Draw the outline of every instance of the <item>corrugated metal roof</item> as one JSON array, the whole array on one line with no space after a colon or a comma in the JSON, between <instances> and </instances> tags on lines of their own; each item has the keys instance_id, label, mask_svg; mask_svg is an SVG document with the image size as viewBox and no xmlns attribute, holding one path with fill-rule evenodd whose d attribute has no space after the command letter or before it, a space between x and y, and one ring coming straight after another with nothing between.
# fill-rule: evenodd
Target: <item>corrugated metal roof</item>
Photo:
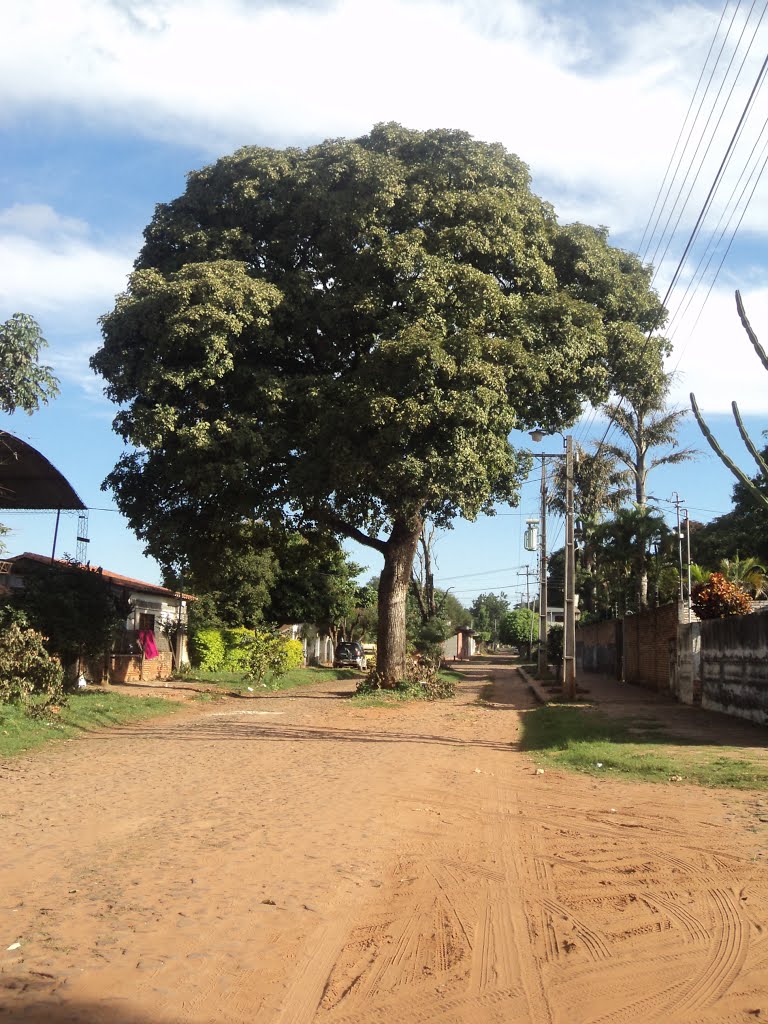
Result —
<instances>
[{"instance_id":1,"label":"corrugated metal roof","mask_svg":"<svg viewBox=\"0 0 768 1024\"><path fill-rule=\"evenodd\" d=\"M25 509L52 509L83 510L87 508L67 480L40 452L23 440L4 431L0 431L0 508Z\"/></svg>"}]
</instances>

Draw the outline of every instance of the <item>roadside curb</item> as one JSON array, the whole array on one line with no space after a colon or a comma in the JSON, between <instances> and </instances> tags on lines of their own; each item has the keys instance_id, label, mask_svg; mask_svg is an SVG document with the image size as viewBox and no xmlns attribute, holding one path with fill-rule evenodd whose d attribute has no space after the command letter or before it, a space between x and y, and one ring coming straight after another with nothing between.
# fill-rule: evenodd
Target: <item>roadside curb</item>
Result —
<instances>
[{"instance_id":1,"label":"roadside curb","mask_svg":"<svg viewBox=\"0 0 768 1024\"><path fill-rule=\"evenodd\" d=\"M542 704L547 704L551 702L551 696L544 690L539 681L530 676L524 668L518 666L517 670L521 675L538 702Z\"/></svg>"}]
</instances>

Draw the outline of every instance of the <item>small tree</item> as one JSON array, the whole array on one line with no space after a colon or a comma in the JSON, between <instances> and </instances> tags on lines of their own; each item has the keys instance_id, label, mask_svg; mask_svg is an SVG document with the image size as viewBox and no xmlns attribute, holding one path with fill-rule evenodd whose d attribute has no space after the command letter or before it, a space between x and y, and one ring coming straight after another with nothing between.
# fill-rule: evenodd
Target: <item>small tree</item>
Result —
<instances>
[{"instance_id":1,"label":"small tree","mask_svg":"<svg viewBox=\"0 0 768 1024\"><path fill-rule=\"evenodd\" d=\"M49 655L45 648L45 639L41 634L25 625L18 618L0 627L0 704L19 704L28 714L34 714L63 699L63 672L58 659Z\"/></svg>"},{"instance_id":2,"label":"small tree","mask_svg":"<svg viewBox=\"0 0 768 1024\"><path fill-rule=\"evenodd\" d=\"M692 590L692 608L700 619L714 619L737 615L748 614L751 610L751 602L749 597L739 585L729 581L720 573L712 573L708 582L694 586Z\"/></svg>"},{"instance_id":3,"label":"small tree","mask_svg":"<svg viewBox=\"0 0 768 1024\"><path fill-rule=\"evenodd\" d=\"M516 608L505 616L501 623L500 638L502 643L512 645L525 650L529 659L531 655L532 637L536 637L536 628L537 616L534 611L529 608Z\"/></svg>"},{"instance_id":4,"label":"small tree","mask_svg":"<svg viewBox=\"0 0 768 1024\"><path fill-rule=\"evenodd\" d=\"M26 614L31 625L46 637L46 647L52 653L57 655L66 666L71 666L82 657L99 657L111 649L115 633L128 616L130 608L129 601L115 593L108 581L101 574L71 562L68 567L55 566L36 569L25 574L25 587L15 598L16 603Z\"/></svg>"}]
</instances>

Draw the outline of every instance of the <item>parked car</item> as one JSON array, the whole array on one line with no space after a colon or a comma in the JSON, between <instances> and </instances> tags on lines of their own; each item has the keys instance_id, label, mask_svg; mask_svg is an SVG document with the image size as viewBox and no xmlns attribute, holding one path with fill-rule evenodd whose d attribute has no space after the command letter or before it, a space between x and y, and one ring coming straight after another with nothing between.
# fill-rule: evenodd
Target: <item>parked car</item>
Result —
<instances>
[{"instance_id":1,"label":"parked car","mask_svg":"<svg viewBox=\"0 0 768 1024\"><path fill-rule=\"evenodd\" d=\"M356 667L363 671L367 668L367 659L361 644L356 641L343 641L337 644L334 656L333 668L350 667Z\"/></svg>"}]
</instances>

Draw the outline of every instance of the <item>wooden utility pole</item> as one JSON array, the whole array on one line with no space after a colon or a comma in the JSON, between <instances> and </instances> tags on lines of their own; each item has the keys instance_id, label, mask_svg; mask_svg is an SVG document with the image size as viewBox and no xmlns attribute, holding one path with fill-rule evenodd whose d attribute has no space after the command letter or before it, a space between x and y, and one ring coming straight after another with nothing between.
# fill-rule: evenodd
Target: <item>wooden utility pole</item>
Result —
<instances>
[{"instance_id":1,"label":"wooden utility pole","mask_svg":"<svg viewBox=\"0 0 768 1024\"><path fill-rule=\"evenodd\" d=\"M575 636L576 616L574 500L574 474L573 439L569 434L565 439L566 478L565 567L563 653L562 675L563 694L566 699L573 700L576 695L576 640Z\"/></svg>"},{"instance_id":2,"label":"wooden utility pole","mask_svg":"<svg viewBox=\"0 0 768 1024\"><path fill-rule=\"evenodd\" d=\"M541 454L541 499L540 558L539 573L540 577L539 630L538 673L540 678L546 677L548 669L547 636L548 603L547 588L547 541L546 526L547 496L545 462L545 456Z\"/></svg>"}]
</instances>

